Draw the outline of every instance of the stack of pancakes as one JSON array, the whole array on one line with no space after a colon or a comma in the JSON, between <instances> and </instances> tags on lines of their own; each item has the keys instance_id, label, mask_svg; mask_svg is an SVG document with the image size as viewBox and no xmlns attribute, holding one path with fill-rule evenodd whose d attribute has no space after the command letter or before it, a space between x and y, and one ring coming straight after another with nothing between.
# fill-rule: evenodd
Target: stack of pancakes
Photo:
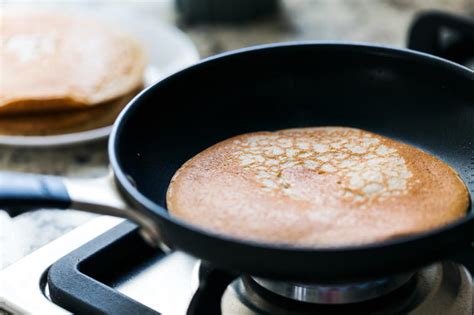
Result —
<instances>
[{"instance_id":1,"label":"stack of pancakes","mask_svg":"<svg viewBox=\"0 0 474 315\"><path fill-rule=\"evenodd\" d=\"M143 87L143 74L146 62L144 51L138 42L128 34L85 17L69 16L55 12L3 11L0 17L2 28L0 43L0 135L47 135L69 133L98 128L112 124L119 112L136 93Z\"/></svg>"}]
</instances>

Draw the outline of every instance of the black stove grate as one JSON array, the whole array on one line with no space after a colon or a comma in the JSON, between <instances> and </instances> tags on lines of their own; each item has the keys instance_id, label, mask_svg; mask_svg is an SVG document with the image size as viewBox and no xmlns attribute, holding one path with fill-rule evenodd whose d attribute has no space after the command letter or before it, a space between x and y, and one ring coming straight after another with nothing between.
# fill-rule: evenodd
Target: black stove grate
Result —
<instances>
[{"instance_id":1,"label":"black stove grate","mask_svg":"<svg viewBox=\"0 0 474 315\"><path fill-rule=\"evenodd\" d=\"M160 314L112 288L122 270L148 258L166 254L146 245L139 235L137 226L129 222L125 222L89 242L61 259L51 266L48 272L48 282L50 298L56 304L76 314Z\"/></svg>"}]
</instances>

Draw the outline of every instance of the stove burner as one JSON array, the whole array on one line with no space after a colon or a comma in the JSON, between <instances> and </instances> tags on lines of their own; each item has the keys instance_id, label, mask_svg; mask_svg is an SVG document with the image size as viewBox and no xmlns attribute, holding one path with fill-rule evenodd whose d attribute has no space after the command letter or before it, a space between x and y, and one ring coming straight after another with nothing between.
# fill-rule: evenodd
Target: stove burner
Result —
<instances>
[{"instance_id":1,"label":"stove burner","mask_svg":"<svg viewBox=\"0 0 474 315\"><path fill-rule=\"evenodd\" d=\"M411 275L406 275L408 280L392 291L365 301L345 304L330 304L310 303L283 296L268 289L255 281L262 280L249 277L242 277L234 281L224 294L222 301L222 314L234 314L245 315L268 314L304 315L313 314L327 315L344 314L362 314L373 315L388 314L392 315L397 314L423 315L442 314L471 315L473 310L472 280L467 270L462 266L449 262L445 262L429 266Z\"/></svg>"},{"instance_id":2,"label":"stove burner","mask_svg":"<svg viewBox=\"0 0 474 315\"><path fill-rule=\"evenodd\" d=\"M264 288L276 294L290 299L308 303L327 304L345 304L359 302L369 300L387 294L400 287L411 279L413 273L408 273L362 282L333 284L297 283L284 282L264 279L255 277L251 279Z\"/></svg>"}]
</instances>

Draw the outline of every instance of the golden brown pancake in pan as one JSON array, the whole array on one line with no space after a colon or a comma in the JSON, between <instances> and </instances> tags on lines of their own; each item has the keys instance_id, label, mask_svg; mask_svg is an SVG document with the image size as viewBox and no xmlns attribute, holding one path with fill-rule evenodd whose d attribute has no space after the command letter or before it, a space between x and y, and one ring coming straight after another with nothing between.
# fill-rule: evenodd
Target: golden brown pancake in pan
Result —
<instances>
[{"instance_id":1,"label":"golden brown pancake in pan","mask_svg":"<svg viewBox=\"0 0 474 315\"><path fill-rule=\"evenodd\" d=\"M238 238L262 242L315 247L329 247L372 243L430 230L444 225L465 216L469 205L469 195L466 187L456 172L444 162L421 150L376 134L358 129L341 127L320 127L314 128L291 129L274 132L257 132L234 137L212 146L186 162L173 177L167 193L167 206L171 214L188 222L215 232Z\"/></svg>"},{"instance_id":2,"label":"golden brown pancake in pan","mask_svg":"<svg viewBox=\"0 0 474 315\"><path fill-rule=\"evenodd\" d=\"M141 45L131 36L119 30L88 18L80 16L65 15L57 12L5 10L0 15L1 34L0 41L0 75L2 79L0 85L0 115L60 111L71 109L83 109L109 102L128 94L141 86L146 58Z\"/></svg>"}]
</instances>

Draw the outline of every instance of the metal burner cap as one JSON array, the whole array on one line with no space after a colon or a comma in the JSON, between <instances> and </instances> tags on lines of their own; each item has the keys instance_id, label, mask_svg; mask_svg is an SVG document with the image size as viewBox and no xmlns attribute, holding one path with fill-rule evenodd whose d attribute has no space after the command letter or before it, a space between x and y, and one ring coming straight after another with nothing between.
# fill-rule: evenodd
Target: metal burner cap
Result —
<instances>
[{"instance_id":1,"label":"metal burner cap","mask_svg":"<svg viewBox=\"0 0 474 315\"><path fill-rule=\"evenodd\" d=\"M413 273L408 273L362 282L339 284L296 283L284 282L252 277L255 282L264 288L274 293L287 298L303 302L322 304L345 304L359 302L369 300L389 293L405 284L412 277Z\"/></svg>"}]
</instances>

